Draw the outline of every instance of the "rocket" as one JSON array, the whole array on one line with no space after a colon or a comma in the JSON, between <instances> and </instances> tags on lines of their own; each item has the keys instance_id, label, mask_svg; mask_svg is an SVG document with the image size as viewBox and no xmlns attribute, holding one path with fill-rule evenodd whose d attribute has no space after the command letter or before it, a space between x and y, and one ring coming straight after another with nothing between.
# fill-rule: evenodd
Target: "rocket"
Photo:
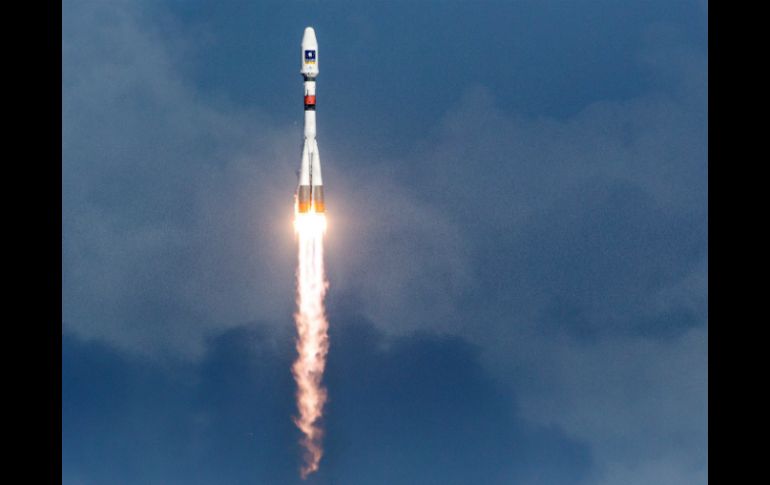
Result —
<instances>
[{"instance_id":1,"label":"rocket","mask_svg":"<svg viewBox=\"0 0 770 485\"><path fill-rule=\"evenodd\" d=\"M319 73L318 60L318 45L313 27L307 27L304 32L301 45L301 72L304 82L304 139L296 198L298 211L302 213L313 212L321 213L325 212L324 203L320 159L316 137L316 84L315 79Z\"/></svg>"}]
</instances>

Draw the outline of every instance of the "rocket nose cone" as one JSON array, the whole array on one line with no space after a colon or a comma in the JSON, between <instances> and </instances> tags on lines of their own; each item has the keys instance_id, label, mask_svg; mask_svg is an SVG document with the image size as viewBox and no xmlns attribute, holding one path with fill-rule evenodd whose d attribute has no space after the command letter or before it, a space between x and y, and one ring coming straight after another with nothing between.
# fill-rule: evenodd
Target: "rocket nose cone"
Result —
<instances>
[{"instance_id":1,"label":"rocket nose cone","mask_svg":"<svg viewBox=\"0 0 770 485\"><path fill-rule=\"evenodd\" d=\"M317 43L314 29L311 27L306 27L304 32L302 41L302 45L306 47L317 47Z\"/></svg>"}]
</instances>

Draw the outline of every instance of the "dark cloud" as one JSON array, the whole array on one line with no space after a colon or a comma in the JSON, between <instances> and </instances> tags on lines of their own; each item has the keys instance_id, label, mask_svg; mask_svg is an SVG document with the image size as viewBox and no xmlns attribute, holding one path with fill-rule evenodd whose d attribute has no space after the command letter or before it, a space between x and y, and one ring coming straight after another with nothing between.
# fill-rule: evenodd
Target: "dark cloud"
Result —
<instances>
[{"instance_id":1,"label":"dark cloud","mask_svg":"<svg viewBox=\"0 0 770 485\"><path fill-rule=\"evenodd\" d=\"M585 336L589 334L629 332L649 311L651 297L665 284L685 277L705 256L705 225L693 217L672 214L656 206L654 199L637 187L623 183L599 180L576 188L561 197L535 220L523 225L520 233L511 236L508 244L502 243L501 250L509 252L510 258L487 263L488 267L508 273L508 286L504 291L514 288L520 297L514 304L521 306L541 301L544 314L538 323L560 326L563 330Z\"/></svg>"},{"instance_id":2,"label":"dark cloud","mask_svg":"<svg viewBox=\"0 0 770 485\"><path fill-rule=\"evenodd\" d=\"M478 360L478 350L458 337L436 336L424 333L387 340L373 327L363 322L345 326L344 319L338 316L334 320L338 325L332 333L334 351L329 360L329 388L333 399L327 419L330 452L325 474L343 483L581 483L590 469L590 455L585 446L567 436L557 428L538 428L520 421L516 415L513 397L496 383L485 371Z\"/></svg>"},{"instance_id":3,"label":"dark cloud","mask_svg":"<svg viewBox=\"0 0 770 485\"><path fill-rule=\"evenodd\" d=\"M294 408L294 384L289 371L294 349L288 332L278 337L263 326L252 325L231 330L211 341L205 358L197 365L183 364L159 369L98 344L83 344L65 335L63 351L63 483L298 483L299 452L298 433L289 417ZM591 470L592 461L587 446L565 435L560 429L531 426L516 416L513 395L495 383L479 363L478 350L460 338L426 334L388 338L364 320L335 315L327 383L331 396L326 415L326 451L321 472L307 483L415 484L442 483L581 483Z\"/></svg>"}]
</instances>

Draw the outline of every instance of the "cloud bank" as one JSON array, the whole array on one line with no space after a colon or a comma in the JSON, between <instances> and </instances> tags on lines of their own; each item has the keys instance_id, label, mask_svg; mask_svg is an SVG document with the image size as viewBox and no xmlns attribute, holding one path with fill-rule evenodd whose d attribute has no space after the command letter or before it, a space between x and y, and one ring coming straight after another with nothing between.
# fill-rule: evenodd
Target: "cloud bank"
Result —
<instances>
[{"instance_id":1,"label":"cloud bank","mask_svg":"<svg viewBox=\"0 0 770 485\"><path fill-rule=\"evenodd\" d=\"M388 73L420 51L420 6L405 24L394 59L380 43L383 28L401 18L392 6L340 14L338 37L327 42L345 62L376 52L382 62L365 71L380 92L395 93L377 117L363 119L364 91L353 72L344 97L329 65L327 98L354 100L360 106L321 111L325 177L329 187L329 310L343 322L358 315L389 338L440 334L475 346L489 378L517 396L518 415L499 426L547 426L588 447L594 468L575 462L589 483L704 483L707 466L708 251L707 236L707 54L701 31L677 17L657 19L647 12L627 16L582 5L585 16L595 15L596 39L555 13L528 5L498 6L500 23L513 11L518 21L536 20L512 50L518 56L531 56L511 81L479 48L500 36L496 21L454 5L433 20L447 32L466 28L456 54L465 60L448 75L415 67L410 84L419 94L432 93L422 105ZM265 322L264 340L292 328L294 243L291 226L291 198L299 150L300 126L276 106L290 106L296 93L266 83L243 91L259 93L251 104L235 85L231 91L217 88L218 73L246 68L221 56L202 78L197 54L229 38L217 15L202 23L192 13L131 2L72 2L63 8L63 325L65 334L159 365L204 365L217 351L211 340L254 321ZM639 36L622 37L611 26L615 14L624 27L633 17ZM564 42L536 27L553 16ZM264 22L261 7L241 12L243 22ZM601 64L597 51L612 56L622 52L623 64ZM277 26L294 14L289 6L274 15ZM352 466L341 457L330 465L341 473ZM493 452L486 467L506 473ZM344 424L336 421L337 438L344 448ZM549 108L548 92L554 95L563 109ZM344 35L367 40L344 47ZM330 402L330 413L345 407L342 399ZM394 386L394 376L369 376ZM490 26L487 33L470 28L475 22ZM450 87L455 95L448 104L441 103ZM410 369L390 370L406 380ZM409 460L392 450L388 460ZM556 52L563 69L548 60Z\"/></svg>"}]
</instances>

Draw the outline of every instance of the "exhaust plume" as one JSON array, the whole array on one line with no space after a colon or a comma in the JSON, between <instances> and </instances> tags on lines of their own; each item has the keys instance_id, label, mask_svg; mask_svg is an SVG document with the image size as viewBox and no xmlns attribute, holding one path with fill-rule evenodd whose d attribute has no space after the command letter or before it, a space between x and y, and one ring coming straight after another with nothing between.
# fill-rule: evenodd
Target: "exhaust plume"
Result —
<instances>
[{"instance_id":1,"label":"exhaust plume","mask_svg":"<svg viewBox=\"0 0 770 485\"><path fill-rule=\"evenodd\" d=\"M328 350L328 323L326 319L323 301L327 286L324 270L323 257L323 238L326 228L325 214L312 211L304 213L295 210L295 228L298 238L297 299L297 309L295 319L298 335L296 345L298 356L292 367L292 371L297 385L296 393L298 414L293 420L303 434L301 443L305 450L301 475L303 479L317 470L323 453L322 444L323 431L319 423L327 397L326 390L321 384Z\"/></svg>"}]
</instances>

